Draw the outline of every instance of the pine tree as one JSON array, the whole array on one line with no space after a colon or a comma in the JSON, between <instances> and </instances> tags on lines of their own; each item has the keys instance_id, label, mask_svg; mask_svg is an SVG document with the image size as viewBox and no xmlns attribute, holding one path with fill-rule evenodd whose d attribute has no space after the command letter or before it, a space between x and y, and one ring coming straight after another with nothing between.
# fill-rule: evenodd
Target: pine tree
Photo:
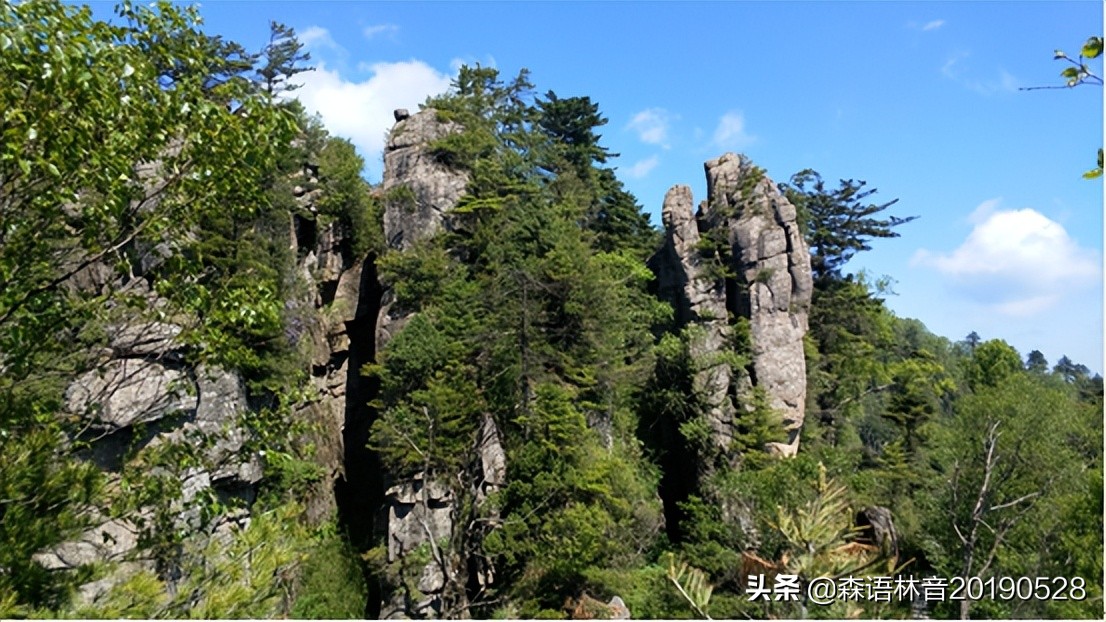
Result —
<instances>
[{"instance_id":1,"label":"pine tree","mask_svg":"<svg viewBox=\"0 0 1106 622\"><path fill-rule=\"evenodd\" d=\"M453 231L406 252L384 256L381 271L396 287L397 303L418 314L388 345L376 370L382 381L381 412L372 436L390 468L406 474L430 466L439 474L466 473L472 463L473 424L485 413L497 423L507 453L508 483L497 498L502 528L466 531L448 545L457 553L477 551L494 561L498 580L486 596L512 603L523 616L548 615L600 570L639 564L658 536L659 508L653 496L654 477L638 448L633 400L651 368L652 326L661 306L645 292L651 275L639 261L640 248L631 248L632 237L605 236L592 228L589 216L603 197L621 188L598 167L608 155L593 130L605 122L588 98L533 100L527 72L506 83L493 68L461 68L452 93L428 101L441 119L458 123L464 129L431 145L439 161L470 173L468 192L452 213ZM622 206L647 225L629 194ZM453 489L459 504L470 503L464 488ZM451 402L448 395L468 396L469 403ZM464 482L465 476L450 475L445 481ZM476 611L493 611L473 602Z\"/></svg>"},{"instance_id":2,"label":"pine tree","mask_svg":"<svg viewBox=\"0 0 1106 622\"><path fill-rule=\"evenodd\" d=\"M1047 373L1048 369L1048 361L1039 350L1032 350L1027 356L1025 366L1026 370L1035 373Z\"/></svg>"},{"instance_id":3,"label":"pine tree","mask_svg":"<svg viewBox=\"0 0 1106 622\"><path fill-rule=\"evenodd\" d=\"M303 44L296 38L294 29L275 21L270 21L270 40L262 50L259 56L263 63L256 71L264 92L273 97L285 92L297 89L300 86L289 82L294 75L314 69L301 66L301 64L310 60L310 53L302 52Z\"/></svg>"},{"instance_id":4,"label":"pine tree","mask_svg":"<svg viewBox=\"0 0 1106 622\"><path fill-rule=\"evenodd\" d=\"M865 190L866 181L842 180L837 190L827 190L821 176L813 169L806 169L792 176L789 184L782 184L781 188L798 211L800 225L811 252L811 265L816 282L831 278L841 278L841 269L856 252L870 250L869 241L874 238L894 238L900 235L893 229L918 218L892 216L882 219L875 216L897 203L898 198L882 204L865 203L866 199L878 191L874 189Z\"/></svg>"}]
</instances>

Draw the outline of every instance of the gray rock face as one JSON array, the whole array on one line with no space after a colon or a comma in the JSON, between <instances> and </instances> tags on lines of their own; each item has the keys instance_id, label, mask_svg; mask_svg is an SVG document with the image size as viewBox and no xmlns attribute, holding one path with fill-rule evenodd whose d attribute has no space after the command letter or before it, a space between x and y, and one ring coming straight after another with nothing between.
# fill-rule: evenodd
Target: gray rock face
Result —
<instances>
[{"instance_id":1,"label":"gray rock face","mask_svg":"<svg viewBox=\"0 0 1106 622\"><path fill-rule=\"evenodd\" d=\"M383 618L420 617L439 617L442 613L442 594L448 583L462 583L455 574L457 568L464 567L454 552L442 549L438 543L452 539L459 527L455 520L456 502L453 492L442 481L428 480L421 474L393 485L387 492L387 539L388 561L395 562L420 550L429 550L429 559L411 576L421 597L413 600L403 589L396 589L387 597L381 614ZM480 469L473 492L477 505L481 504L493 493L506 483L506 457L497 427L489 414L482 418L475 449ZM476 581L482 586L494 581L494 569L486 559L478 558L473 560ZM483 520L489 529L498 523L498 515L494 513Z\"/></svg>"},{"instance_id":2,"label":"gray rock face","mask_svg":"<svg viewBox=\"0 0 1106 622\"><path fill-rule=\"evenodd\" d=\"M466 190L469 178L467 173L450 168L436 159L428 147L432 142L461 131L459 124L439 121L437 111L428 108L399 121L390 132L384 153L385 160L382 187L385 196L384 231L386 241L391 248L408 249L419 240L432 236L443 228L444 215L454 207Z\"/></svg>"},{"instance_id":3,"label":"gray rock face","mask_svg":"<svg viewBox=\"0 0 1106 622\"><path fill-rule=\"evenodd\" d=\"M857 540L880 548L881 552L885 555L897 558L899 552L897 532L890 509L882 506L873 506L864 509L857 513L854 523L860 530Z\"/></svg>"},{"instance_id":4,"label":"gray rock face","mask_svg":"<svg viewBox=\"0 0 1106 622\"><path fill-rule=\"evenodd\" d=\"M615 595L607 604L608 607L611 613L611 619L631 619L631 613L623 600L619 596Z\"/></svg>"},{"instance_id":5,"label":"gray rock face","mask_svg":"<svg viewBox=\"0 0 1106 622\"><path fill-rule=\"evenodd\" d=\"M251 485L260 480L260 465L256 456L241 456L240 452L245 442L245 432L237 424L238 417L247 407L244 385L237 375L218 368L171 366L143 358L114 358L77 379L66 391L67 410L74 415L89 419L89 429L98 433L92 451L101 465L119 464L124 451L127 443L114 442L113 436L141 424L149 424L153 431L144 444L149 447L168 442L193 442L202 437L206 445L205 462L209 479L221 480L233 479ZM150 349L160 340L164 344L172 343L165 335L179 333L180 327L150 323L154 333L142 339L137 333L117 332L113 334L135 336L135 341ZM145 353L164 359L173 359L172 352L151 350ZM134 351L133 345L118 346L116 339L112 338L113 351ZM169 417L179 416L180 421Z\"/></svg>"},{"instance_id":6,"label":"gray rock face","mask_svg":"<svg viewBox=\"0 0 1106 622\"><path fill-rule=\"evenodd\" d=\"M501 442L501 436L492 415L484 413L475 449L479 458L480 470L479 477L475 480L473 493L477 507L483 507L490 495L500 490L507 482L507 467L506 454ZM472 569L477 583L482 587L491 584L495 578L495 569L490 560L484 557L478 557L472 560ZM484 518L484 534L502 525L498 510L492 509Z\"/></svg>"},{"instance_id":7,"label":"gray rock face","mask_svg":"<svg viewBox=\"0 0 1106 622\"><path fill-rule=\"evenodd\" d=\"M767 449L776 455L789 456L795 454L804 417L806 374L802 340L808 328L807 317L813 287L808 250L796 222L796 211L770 179L743 157L730 153L705 164L709 198L692 217L690 189L676 185L666 196L663 214L668 243L652 261L662 296L675 304L679 324L700 326L691 345L691 355L698 363L693 385L698 395L706 401L714 443L725 451L732 441L731 425L741 397L752 386L764 388L772 408L779 413L788 436L786 443L771 443ZM734 374L728 365L713 364L711 355L730 348L730 315L749 320L752 364L744 373ZM728 248L726 265L707 247L724 243ZM701 243L709 235L710 244Z\"/></svg>"},{"instance_id":8,"label":"gray rock face","mask_svg":"<svg viewBox=\"0 0 1106 622\"><path fill-rule=\"evenodd\" d=\"M457 478L435 480L422 473L408 480L393 482L386 495L388 557L390 562L399 561L418 550L430 550L430 557L416 572L414 579L419 595L413 598L403 586L394 586L385 593L382 617L441 617L446 593L462 592L466 579L455 575L458 568L471 568L477 582L484 586L492 581L495 569L485 560L477 558L471 566L457 558L457 552L439 548L440 541L456 541L456 530L469 528L456 520L458 492L470 493L479 505L506 482L506 456L495 421L488 415L484 415L473 450L479 470L470 491L452 490L446 483ZM385 164L382 187L385 201L384 233L391 252L402 252L450 227L448 215L466 191L469 180L468 174L443 165L431 152L429 145L434 141L462 130L458 124L439 121L437 110L425 109L406 117L398 113L385 150ZM397 306L394 291L389 288L382 291L375 333L375 352L386 361L388 344L406 325L413 314ZM498 521L495 515L483 523L488 530Z\"/></svg>"},{"instance_id":9,"label":"gray rock face","mask_svg":"<svg viewBox=\"0 0 1106 622\"><path fill-rule=\"evenodd\" d=\"M661 216L666 230L666 244L655 263L662 296L676 303L677 317L680 324L696 326L689 345L691 357L698 363L693 380L693 389L704 403L712 432L711 439L720 451L728 450L733 439L732 425L736 407L730 395L731 385L734 381L732 371L726 363L712 359L712 354L728 348L732 332L729 321L725 288L723 280L713 278L700 249L702 240L698 223L692 212L692 195L690 187L679 185L667 191Z\"/></svg>"},{"instance_id":10,"label":"gray rock face","mask_svg":"<svg viewBox=\"0 0 1106 622\"><path fill-rule=\"evenodd\" d=\"M137 320L107 327L106 358L93 370L77 378L66 390L66 411L87 422L88 458L107 472L108 488L119 485L119 471L134 449L139 461L143 452L165 445L191 445L201 448L198 465L171 476L180 478L183 495L168 508L178 528L197 532L201 526L201 510L194 504L206 490L223 497L252 495L253 486L263 477L259 457L244 451L247 434L239 420L248 407L243 382L238 375L219 368L186 365L177 338L182 328L162 322ZM141 524L149 524L155 508L147 507L122 517L92 517L93 527L77 538L36 553L35 560L48 569L69 569L97 562L121 562L108 576L80 587L78 598L91 603L134 570L152 568L150 560L140 557ZM216 532L226 517L216 518L211 525ZM157 467L149 473L164 471L164 467Z\"/></svg>"},{"instance_id":11,"label":"gray rock face","mask_svg":"<svg viewBox=\"0 0 1106 622\"><path fill-rule=\"evenodd\" d=\"M118 357L153 355L173 350L177 345L175 339L181 332L181 327L163 322L150 321L124 324L112 326L109 336L109 344Z\"/></svg>"},{"instance_id":12,"label":"gray rock face","mask_svg":"<svg viewBox=\"0 0 1106 622\"><path fill-rule=\"evenodd\" d=\"M808 314L813 288L809 252L796 221L796 210L778 190L776 184L744 158L728 153L706 164L709 198L714 213L725 213L739 286L735 308L738 314L749 319L750 325L755 384L765 389L772 408L780 413L788 436L787 443L770 443L769 451L784 456L794 455L798 448L799 434L803 422L806 391L806 367L802 340L808 329Z\"/></svg>"},{"instance_id":13,"label":"gray rock face","mask_svg":"<svg viewBox=\"0 0 1106 622\"><path fill-rule=\"evenodd\" d=\"M66 393L67 409L74 414L89 416L105 427L119 429L156 420L179 411L195 410L197 402L195 394L188 394L194 389L183 371L166 367L161 364L141 359L125 359L112 359L99 369L86 373L70 386Z\"/></svg>"},{"instance_id":14,"label":"gray rock face","mask_svg":"<svg viewBox=\"0 0 1106 622\"><path fill-rule=\"evenodd\" d=\"M425 482L421 475L413 479L397 484L387 490L388 512L388 562L395 562L424 548L429 549L429 560L420 568L414 571L416 588L424 597L414 602L403 589L394 590L387 599L381 613L384 618L417 617L438 617L441 612L440 594L452 577L453 561L451 552L442 550L439 543L450 538L454 528L453 514L454 498L448 487L436 481Z\"/></svg>"},{"instance_id":15,"label":"gray rock face","mask_svg":"<svg viewBox=\"0 0 1106 622\"><path fill-rule=\"evenodd\" d=\"M397 482L387 490L387 558L390 563L405 562L407 557L416 555L417 563L399 563L401 585L393 586L386 592L381 612L381 618L434 618L443 616L443 606L447 592L454 594L472 578L482 587L494 582L495 570L489 560L479 555L467 560L461 558L456 551L441 544L456 541L460 529L472 528L464 517L459 516L457 493L447 485L448 478L428 480L423 472L411 478ZM479 471L472 480L472 498L479 507L493 493L506 483L506 458L497 427L489 414L482 418L474 449ZM498 513L492 512L482 516L476 533L468 532L467 538L479 537L500 524ZM469 577L458 575L467 568Z\"/></svg>"},{"instance_id":16,"label":"gray rock face","mask_svg":"<svg viewBox=\"0 0 1106 622\"><path fill-rule=\"evenodd\" d=\"M127 520L113 519L87 531L77 540L60 544L51 550L36 554L33 559L48 570L56 570L74 568L99 561L120 561L138 546L138 530Z\"/></svg>"},{"instance_id":17,"label":"gray rock face","mask_svg":"<svg viewBox=\"0 0 1106 622\"><path fill-rule=\"evenodd\" d=\"M250 408L244 383L236 372L187 362L182 326L149 315L116 309L93 370L78 377L65 389L65 411L85 422L80 439L89 445L81 454L106 472L107 489L117 489L123 467L179 478L183 495L165 508L177 527L200 540L229 537L232 525L248 525L255 488L263 476L261 456L246 450L249 435L241 420ZM314 444L316 461L330 473L303 499L309 520L320 522L336 512L332 481L342 472L344 453L342 433L350 342L347 325L357 315L362 263L348 257L348 245L338 223L320 224L315 203L321 194L317 167L306 163L291 194L297 205L289 219L288 246L298 259L297 275L303 280L302 299L285 301L290 321L284 332L293 345L310 345L318 399L300 406L296 418L314 423L312 437L301 440ZM117 562L107 577L81 586L77 594L84 603L94 601L136 569L155 569L141 548L142 525L152 528L155 508L146 507L122 517L91 516L91 528L73 540L38 552L34 558L47 569L66 569L97 562ZM150 290L145 279L136 279L103 262L94 262L65 285L81 291L100 291L105 285L144 296L151 311L168 305ZM178 469L140 466L143 452L167 446L192 446L200 449L196 465ZM138 241L134 247L135 273L144 274L175 251L168 244ZM208 521L201 514L198 502L212 494L224 502L241 501L242 505ZM160 188L161 164L144 163L138 172L151 193Z\"/></svg>"},{"instance_id":18,"label":"gray rock face","mask_svg":"<svg viewBox=\"0 0 1106 622\"><path fill-rule=\"evenodd\" d=\"M409 249L419 241L431 237L448 226L446 217L466 191L469 179L467 172L455 170L438 161L431 152L430 145L435 140L460 132L462 128L455 123L438 121L438 111L428 108L398 121L391 131L385 148L382 187L385 203L383 219L385 239L390 247L401 251ZM376 330L376 351L381 351L395 334L399 332L410 318L408 313L394 308L395 298L393 290L387 289L383 295Z\"/></svg>"},{"instance_id":19,"label":"gray rock face","mask_svg":"<svg viewBox=\"0 0 1106 622\"><path fill-rule=\"evenodd\" d=\"M606 619L621 620L632 619L631 612L621 597L616 594L606 603L585 592L578 597L566 599L563 610L568 619L582 620L599 619Z\"/></svg>"},{"instance_id":20,"label":"gray rock face","mask_svg":"<svg viewBox=\"0 0 1106 622\"><path fill-rule=\"evenodd\" d=\"M337 223L321 224L315 203L323 191L315 190L294 193L300 211L290 221L290 246L300 259L298 263L299 278L306 286L302 298L286 301L285 305L298 318L294 324L286 328L293 343L307 342L311 358L314 399L297 407L296 419L314 422L308 441L315 447L314 459L330 475L312 486L311 494L304 500L307 519L315 524L327 519L337 511L333 482L344 475L345 447L343 433L346 417L346 395L351 373L349 324L357 319L361 278L365 257L348 257L343 251L345 239ZM310 185L317 183L318 170L307 163L301 175Z\"/></svg>"},{"instance_id":21,"label":"gray rock face","mask_svg":"<svg viewBox=\"0 0 1106 622\"><path fill-rule=\"evenodd\" d=\"M506 483L507 468L505 451L501 443L499 431L493 418L489 414L485 414L482 419L476 449L480 459L481 471L481 478L477 492L477 498L478 502L484 499L490 494L495 492Z\"/></svg>"}]
</instances>

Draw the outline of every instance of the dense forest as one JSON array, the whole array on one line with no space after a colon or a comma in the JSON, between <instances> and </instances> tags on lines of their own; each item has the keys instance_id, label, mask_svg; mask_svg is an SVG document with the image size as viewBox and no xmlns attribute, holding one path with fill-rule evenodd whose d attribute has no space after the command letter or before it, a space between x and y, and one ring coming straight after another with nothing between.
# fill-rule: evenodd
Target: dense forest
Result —
<instances>
[{"instance_id":1,"label":"dense forest","mask_svg":"<svg viewBox=\"0 0 1106 622\"><path fill-rule=\"evenodd\" d=\"M830 182L808 169L777 183L748 159L730 154L707 163L708 196L694 216L687 188L670 190L659 229L620 181L598 133L607 121L590 97L541 93L526 70L511 78L487 67L461 67L451 90L413 111L396 111L380 185L364 182L362 158L294 100L294 77L311 63L291 29L274 22L269 43L257 53L201 30L196 8L122 3L111 23L95 20L89 8L35 0L0 5L0 607L0 617L910 618L1101 618L1103 614L1103 383L1085 365L1017 351L997 336L946 339L886 308L887 283L848 266L875 239L909 235L911 217L858 180ZM992 591L961 598L838 597L829 605L809 601L804 588L819 578L886 580L977 577ZM750 586L794 576L796 598L751 598ZM1018 592L1017 577L1026 577L1037 597Z\"/></svg>"}]
</instances>

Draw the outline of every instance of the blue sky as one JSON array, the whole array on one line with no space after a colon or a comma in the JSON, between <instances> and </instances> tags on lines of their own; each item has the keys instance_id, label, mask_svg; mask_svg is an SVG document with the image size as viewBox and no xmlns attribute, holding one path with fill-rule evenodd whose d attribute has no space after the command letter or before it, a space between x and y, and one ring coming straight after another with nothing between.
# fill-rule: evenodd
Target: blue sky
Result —
<instances>
[{"instance_id":1,"label":"blue sky","mask_svg":"<svg viewBox=\"0 0 1106 622\"><path fill-rule=\"evenodd\" d=\"M880 241L848 265L896 280L888 305L900 316L919 318L936 333L958 340L974 329L985 339L1002 337L1024 354L1039 348L1053 364L1063 353L1097 371L1103 370L1103 185L1079 176L1092 165L1103 138L1102 87L1019 92L1018 87L1062 84L1055 48L1075 54L1089 35L1103 33L1102 2L737 2L669 3L587 2L479 3L246 2L210 1L201 6L207 29L257 50L267 38L269 18L291 25L308 46L318 69L302 76L301 100L337 134L351 138L367 159L369 181L379 181L382 143L394 107L415 108L426 96L445 89L460 62L494 65L508 78L527 67L540 94L553 89L560 97L590 95L610 122L602 130L605 145L616 153L620 177L658 223L663 194L673 183L691 184L698 202L705 193L702 163L727 151L744 152L778 182L809 166L831 181L853 177L879 189L876 200L900 199L890 213L922 217L900 228L902 238Z\"/></svg>"}]
</instances>

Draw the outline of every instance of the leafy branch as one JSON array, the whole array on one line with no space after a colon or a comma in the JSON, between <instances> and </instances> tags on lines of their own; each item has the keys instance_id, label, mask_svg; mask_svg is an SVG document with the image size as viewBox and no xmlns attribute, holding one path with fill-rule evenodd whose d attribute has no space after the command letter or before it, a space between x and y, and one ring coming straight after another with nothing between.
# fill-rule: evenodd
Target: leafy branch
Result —
<instances>
[{"instance_id":1,"label":"leafy branch","mask_svg":"<svg viewBox=\"0 0 1106 622\"><path fill-rule=\"evenodd\" d=\"M1064 51L1057 49L1054 54L1054 60L1062 60L1072 64L1061 72L1061 76L1066 79L1066 85L1062 86L1057 85L1053 86L1023 87L1019 89L1024 91L1069 88L1073 88L1082 84L1103 85L1103 78L1091 71L1086 62L1090 59L1098 58L1103 52L1103 37L1091 36L1084 44L1077 59L1072 59ZM1097 166L1083 174L1083 178L1089 180L1101 177L1103 173L1103 149L1099 148L1097 158Z\"/></svg>"},{"instance_id":2,"label":"leafy branch","mask_svg":"<svg viewBox=\"0 0 1106 622\"><path fill-rule=\"evenodd\" d=\"M677 565L675 555L669 553L669 564L667 576L680 594L703 619L713 620L706 611L714 588L709 582L705 572L682 561Z\"/></svg>"},{"instance_id":3,"label":"leafy branch","mask_svg":"<svg viewBox=\"0 0 1106 622\"><path fill-rule=\"evenodd\" d=\"M1092 84L1103 85L1103 79L1091 71L1085 61L1099 57L1103 50L1103 38L1092 35L1083 45L1077 60L1070 57L1063 51L1058 49L1054 54L1054 60L1063 60L1073 65L1061 71L1061 76L1067 80L1066 86L1053 86L1023 87L1018 90L1034 90L1070 88L1083 84Z\"/></svg>"}]
</instances>

